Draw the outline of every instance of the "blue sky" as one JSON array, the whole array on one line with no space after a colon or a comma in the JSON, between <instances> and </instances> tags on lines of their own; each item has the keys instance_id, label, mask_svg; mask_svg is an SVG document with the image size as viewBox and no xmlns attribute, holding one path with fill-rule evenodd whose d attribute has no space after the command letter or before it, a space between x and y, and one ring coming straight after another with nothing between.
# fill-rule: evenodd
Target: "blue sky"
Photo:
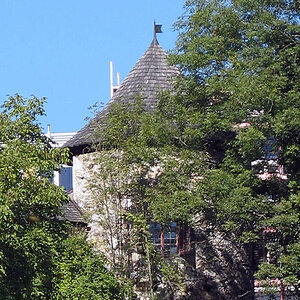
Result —
<instances>
[{"instance_id":1,"label":"blue sky","mask_svg":"<svg viewBox=\"0 0 300 300\"><path fill-rule=\"evenodd\" d=\"M113 60L115 72L120 71L121 83L131 69L150 44L153 36L153 22L155 18L157 24L162 24L163 33L158 35L159 42L165 50L174 48L177 35L172 29L172 25L183 12L184 0L116 0L112 1L90 0L81 1L77 0L1 0L0 19L0 100L1 104L10 95L18 94L28 97L35 95L39 97L47 97L47 103L45 107L47 116L41 119L41 123L44 129L49 122L52 132L76 131L84 126L86 117L92 115L87 108L96 102L107 102L110 97L109 62Z\"/></svg>"}]
</instances>

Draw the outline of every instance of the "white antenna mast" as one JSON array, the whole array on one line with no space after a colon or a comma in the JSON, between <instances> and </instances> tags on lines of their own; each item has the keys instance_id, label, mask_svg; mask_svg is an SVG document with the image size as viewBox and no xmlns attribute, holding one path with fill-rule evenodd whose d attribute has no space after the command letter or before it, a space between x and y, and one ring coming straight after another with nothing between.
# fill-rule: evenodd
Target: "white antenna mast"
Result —
<instances>
[{"instance_id":1,"label":"white antenna mast","mask_svg":"<svg viewBox=\"0 0 300 300\"><path fill-rule=\"evenodd\" d=\"M113 63L114 62L110 61L110 90L111 98L112 98L114 94L118 89L120 86L120 76L118 71L117 73L117 86L114 86L113 81Z\"/></svg>"}]
</instances>

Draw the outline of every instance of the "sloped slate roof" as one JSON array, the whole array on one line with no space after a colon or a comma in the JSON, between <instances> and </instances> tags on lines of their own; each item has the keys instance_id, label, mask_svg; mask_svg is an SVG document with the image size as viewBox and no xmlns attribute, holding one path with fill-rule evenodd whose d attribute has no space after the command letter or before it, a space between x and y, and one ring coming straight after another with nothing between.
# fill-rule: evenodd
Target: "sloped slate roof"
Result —
<instances>
[{"instance_id":1,"label":"sloped slate roof","mask_svg":"<svg viewBox=\"0 0 300 300\"><path fill-rule=\"evenodd\" d=\"M172 80L179 75L179 71L177 67L169 64L167 58L167 54L160 46L155 36L150 46L132 69L122 84L101 112L99 112L95 119L85 126L79 132L63 145L63 147L69 147L72 151L79 148L82 149L92 144L92 136L94 129L94 123L101 124L101 120L106 116L109 111L111 104L116 101L121 102L125 104L133 102L138 94L141 95L144 102L144 108L151 113L155 108L158 102L158 92L172 89Z\"/></svg>"},{"instance_id":2,"label":"sloped slate roof","mask_svg":"<svg viewBox=\"0 0 300 300\"><path fill-rule=\"evenodd\" d=\"M64 203L62 207L63 217L66 220L72 223L81 224L87 224L86 220L84 219L83 214L81 210L78 205L77 205L73 199L73 191L71 190L66 193L69 195L70 199L70 201L66 203Z\"/></svg>"}]
</instances>

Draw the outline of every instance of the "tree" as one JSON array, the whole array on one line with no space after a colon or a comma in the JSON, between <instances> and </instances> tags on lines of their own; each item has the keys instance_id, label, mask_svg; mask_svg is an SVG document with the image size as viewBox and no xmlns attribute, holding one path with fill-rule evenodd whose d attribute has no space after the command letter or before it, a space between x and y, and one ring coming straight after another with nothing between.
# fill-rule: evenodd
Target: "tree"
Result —
<instances>
[{"instance_id":1,"label":"tree","mask_svg":"<svg viewBox=\"0 0 300 300\"><path fill-rule=\"evenodd\" d=\"M69 200L62 189L51 183L54 170L59 170L61 164L68 162L69 151L51 147L49 139L44 135L37 119L44 114L43 104L46 100L34 97L27 99L17 95L5 101L0 117L0 261L0 299L67 299L75 299L85 288L87 295L86 299L97 299L93 296L96 292L103 295L102 299L119 299L121 294L121 288L114 276L105 270L104 261L91 251L88 245L84 240L77 237L69 238L69 225L60 218L62 204ZM80 281L80 287L75 288L69 280L70 274ZM69 289L66 295L65 288ZM82 249L77 249L79 244ZM82 259L78 265L78 259ZM74 240L78 242L76 246ZM97 286L93 283L97 281Z\"/></svg>"},{"instance_id":2,"label":"tree","mask_svg":"<svg viewBox=\"0 0 300 300\"><path fill-rule=\"evenodd\" d=\"M181 278L180 272L165 263L157 253L152 245L149 230L149 224L155 220L150 205L150 191L155 185L158 175L156 171L152 172L163 156L163 150L156 146L156 141L149 135L148 131L158 130L152 127L154 115L144 112L142 99L138 97L132 104L115 103L111 106L107 116L100 124L95 123L95 130L93 138L96 142L94 146L98 150L94 153L85 155L82 159L92 174L88 181L89 189L93 203L90 213L101 234L100 238L96 235L95 241L98 248L107 258L110 264L110 268L116 272L119 276L136 284L141 282L148 285L150 300L155 298L154 292L162 281L168 284L174 290L182 288L178 282ZM92 233L90 239L94 240Z\"/></svg>"},{"instance_id":3,"label":"tree","mask_svg":"<svg viewBox=\"0 0 300 300\"><path fill-rule=\"evenodd\" d=\"M164 94L154 115L144 114L132 120L136 126L132 132L125 123L115 122L115 127L106 128L115 139L113 145L108 141L105 145L115 146L126 154L131 162L148 166L148 171L154 166L161 164L164 170L157 181L144 184L143 205L147 221L158 221L164 224L172 221L193 226L195 216L200 216L207 227L223 233L225 237L233 234L232 245L237 241L248 248L264 236L270 259L261 266L256 276L260 279L278 277L287 285L292 284L299 295L299 184L299 81L300 34L299 19L299 5L297 1L277 0L244 1L192 0L186 2L185 13L174 26L179 33L176 48L173 53L171 61L180 67L184 76L178 80L176 95ZM227 294L222 296L230 299L240 296ZM118 128L114 136L112 128ZM286 169L286 173L282 172L281 165ZM267 239L268 231L273 237ZM252 297L249 292L245 297Z\"/></svg>"},{"instance_id":4,"label":"tree","mask_svg":"<svg viewBox=\"0 0 300 300\"><path fill-rule=\"evenodd\" d=\"M43 134L38 122L38 117L44 114L42 105L45 100L35 98L25 99L18 95L11 97L4 103L0 118L0 131L1 149L0 153L1 169L0 173L1 181L0 192L1 210L0 225L1 237L0 247L1 259L1 277L0 282L2 299L50 299L54 266L53 258L58 256L59 245L66 234L65 224L57 220L62 205L67 199L62 190L50 183L54 170L59 170L60 164L65 163L68 157L68 153L51 147L49 141Z\"/></svg>"},{"instance_id":5,"label":"tree","mask_svg":"<svg viewBox=\"0 0 300 300\"><path fill-rule=\"evenodd\" d=\"M256 274L261 278L280 277L287 283L299 285L299 257L296 253L299 245L299 141L298 137L299 119L299 58L300 48L299 3L295 1L239 1L200 1L186 1L186 12L175 25L179 35L173 59L180 66L186 77L180 97L177 101L181 111L187 111L181 138L186 144L206 150L214 156L215 165L200 184L200 198L211 200L203 206L225 228L233 230L246 242L260 237L263 230L272 228L274 241L265 241L275 268L268 268L277 272L268 272L266 267ZM282 176L271 176L270 180L258 181L255 177L254 162L259 163L262 169L271 169L270 165L274 160L285 168L288 175L288 181ZM222 155L215 156L216 150Z\"/></svg>"},{"instance_id":6,"label":"tree","mask_svg":"<svg viewBox=\"0 0 300 300\"><path fill-rule=\"evenodd\" d=\"M121 288L120 284L116 279L113 273L109 272L105 267L106 261L103 257L93 251L92 247L86 241L86 235L76 232L74 232L71 236L63 241L63 249L55 271L53 299L64 299L68 300L81 299L96 299L98 300L123 299L126 291Z\"/></svg>"}]
</instances>

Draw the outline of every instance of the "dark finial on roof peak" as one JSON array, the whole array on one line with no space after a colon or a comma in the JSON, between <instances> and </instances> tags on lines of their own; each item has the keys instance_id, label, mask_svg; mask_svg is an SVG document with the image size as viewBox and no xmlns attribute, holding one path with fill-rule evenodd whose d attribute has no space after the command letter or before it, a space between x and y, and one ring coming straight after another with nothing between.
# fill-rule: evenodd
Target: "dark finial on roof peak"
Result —
<instances>
[{"instance_id":1,"label":"dark finial on roof peak","mask_svg":"<svg viewBox=\"0 0 300 300\"><path fill-rule=\"evenodd\" d=\"M156 36L157 33L162 33L161 27L163 26L161 25L157 25L155 21L154 22L154 35L153 39L152 44L159 44Z\"/></svg>"}]
</instances>

